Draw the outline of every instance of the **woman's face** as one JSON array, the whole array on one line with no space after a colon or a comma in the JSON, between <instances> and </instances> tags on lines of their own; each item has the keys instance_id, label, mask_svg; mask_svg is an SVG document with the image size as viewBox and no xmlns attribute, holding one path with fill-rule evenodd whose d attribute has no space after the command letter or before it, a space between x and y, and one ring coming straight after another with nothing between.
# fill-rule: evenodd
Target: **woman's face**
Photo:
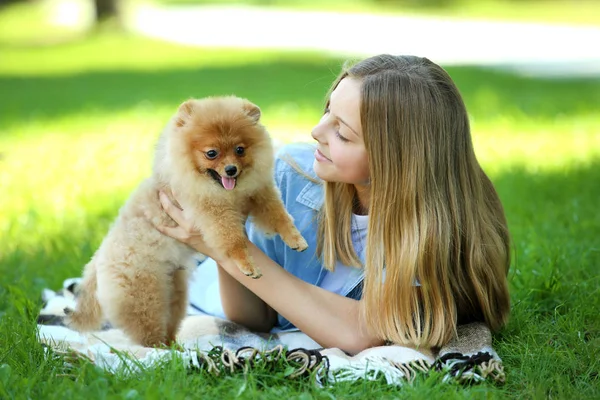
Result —
<instances>
[{"instance_id":1,"label":"woman's face","mask_svg":"<svg viewBox=\"0 0 600 400\"><path fill-rule=\"evenodd\" d=\"M361 81L347 77L341 80L329 99L329 108L312 131L312 136L318 143L315 155L314 169L318 177L329 182L339 182L357 185L365 185L369 180L368 157L364 144L360 118L360 101Z\"/></svg>"}]
</instances>

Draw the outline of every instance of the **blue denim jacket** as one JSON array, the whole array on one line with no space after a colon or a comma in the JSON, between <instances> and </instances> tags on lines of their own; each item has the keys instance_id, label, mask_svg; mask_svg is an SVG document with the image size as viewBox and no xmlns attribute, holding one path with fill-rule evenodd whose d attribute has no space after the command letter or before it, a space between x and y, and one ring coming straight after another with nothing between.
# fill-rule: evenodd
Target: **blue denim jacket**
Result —
<instances>
[{"instance_id":1,"label":"blue denim jacket","mask_svg":"<svg viewBox=\"0 0 600 400\"><path fill-rule=\"evenodd\" d=\"M275 182L281 193L283 202L287 211L294 219L294 223L306 240L309 247L303 252L294 251L285 244L278 235L268 238L257 228L253 224L251 218L247 221L246 228L249 239L269 257L293 275L309 283L320 286L327 272L323 267L322 262L316 253L317 243L317 213L323 202L323 190L321 185L313 182L299 173L281 157L291 157L304 172L316 178L313 168L315 147L307 144L293 144L282 147L278 152L275 167ZM338 294L360 300L362 293L362 286L363 274L358 276L344 283ZM295 328L292 324L279 314L276 328L280 330L286 330ZM205 264L210 264L211 260L198 267L199 273L206 268ZM359 257L364 261L364 254L359 252ZM212 294L210 302L217 301ZM200 310L207 306L198 306ZM193 297L191 302L194 307Z\"/></svg>"}]
</instances>

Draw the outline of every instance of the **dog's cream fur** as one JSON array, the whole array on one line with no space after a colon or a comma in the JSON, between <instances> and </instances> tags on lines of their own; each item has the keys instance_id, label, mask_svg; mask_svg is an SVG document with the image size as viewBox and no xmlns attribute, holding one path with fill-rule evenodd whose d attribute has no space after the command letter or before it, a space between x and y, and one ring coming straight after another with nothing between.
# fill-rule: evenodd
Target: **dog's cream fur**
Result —
<instances>
[{"instance_id":1,"label":"dog's cream fur","mask_svg":"<svg viewBox=\"0 0 600 400\"><path fill-rule=\"evenodd\" d=\"M157 144L153 174L140 185L120 211L118 218L85 269L76 309L69 312L68 324L81 331L96 330L104 319L123 330L136 342L146 346L169 344L174 340L180 324L186 313L188 275L195 266L195 251L182 243L159 232L154 226L177 226L159 205L158 192L174 193L186 217L202 234L205 241L234 260L245 274L257 278L261 272L253 265L247 250L243 221L248 213L266 234L278 233L289 246L298 250L305 250L307 245L283 205L273 179L274 155L270 137L259 121L260 109L246 100L231 96L188 101L182 104L161 135ZM240 172L233 190L229 190L207 171L212 170L223 176L226 165L235 165ZM218 149L219 157L213 160L207 157L207 149ZM244 147L245 152L241 157L235 150Z\"/></svg>"}]
</instances>

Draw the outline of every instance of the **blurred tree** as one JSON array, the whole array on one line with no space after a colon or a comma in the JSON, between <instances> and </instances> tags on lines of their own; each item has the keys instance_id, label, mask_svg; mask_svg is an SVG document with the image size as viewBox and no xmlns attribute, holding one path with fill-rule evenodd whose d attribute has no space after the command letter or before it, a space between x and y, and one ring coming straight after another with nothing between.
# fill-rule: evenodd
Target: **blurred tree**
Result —
<instances>
[{"instance_id":1,"label":"blurred tree","mask_svg":"<svg viewBox=\"0 0 600 400\"><path fill-rule=\"evenodd\" d=\"M94 0L95 11L96 19L96 23L100 24L110 20L119 20L120 13L119 0Z\"/></svg>"},{"instance_id":2,"label":"blurred tree","mask_svg":"<svg viewBox=\"0 0 600 400\"><path fill-rule=\"evenodd\" d=\"M20 2L24 0L0 0L0 7L10 4Z\"/></svg>"}]
</instances>

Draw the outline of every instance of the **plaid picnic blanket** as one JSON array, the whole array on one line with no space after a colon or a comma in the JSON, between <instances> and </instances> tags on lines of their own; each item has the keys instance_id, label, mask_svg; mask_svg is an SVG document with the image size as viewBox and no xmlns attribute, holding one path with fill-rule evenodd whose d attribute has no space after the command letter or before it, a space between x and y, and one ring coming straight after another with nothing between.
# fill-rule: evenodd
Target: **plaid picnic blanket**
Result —
<instances>
[{"instance_id":1,"label":"plaid picnic blanket","mask_svg":"<svg viewBox=\"0 0 600 400\"><path fill-rule=\"evenodd\" d=\"M75 304L75 294L79 279L67 279L59 291L44 289L42 296L44 305L38 317L38 339L48 350L48 354L65 359L65 367L73 367L80 361L91 362L99 367L112 372L138 373L147 367L152 367L176 357L189 368L217 375L239 371L246 372L259 363L269 363L275 366L281 365L281 359L285 360L286 375L291 379L303 376L313 377L320 386L342 381L385 379L388 384L401 385L433 370L442 371L443 381L472 382L488 381L496 383L504 383L505 376L501 360L491 346L491 333L485 325L477 323L458 327L458 337L436 353L394 345L389 345L367 349L356 355L349 355L336 348L325 349L300 331L265 334L253 332L235 323L208 315L189 315L183 322L177 340L179 345L177 349L146 348L134 343L121 331L106 325L98 332L80 333L66 327L63 322L65 307L73 308Z\"/></svg>"}]
</instances>

